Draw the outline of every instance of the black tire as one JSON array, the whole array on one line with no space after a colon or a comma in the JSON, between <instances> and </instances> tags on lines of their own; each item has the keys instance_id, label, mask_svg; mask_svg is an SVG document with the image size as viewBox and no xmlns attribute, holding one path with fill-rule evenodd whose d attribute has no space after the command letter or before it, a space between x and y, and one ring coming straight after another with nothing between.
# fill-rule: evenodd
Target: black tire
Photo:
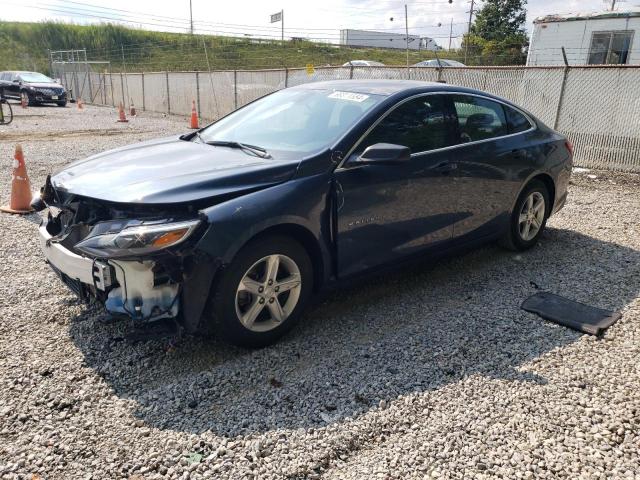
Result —
<instances>
[{"instance_id":1,"label":"black tire","mask_svg":"<svg viewBox=\"0 0 640 480\"><path fill-rule=\"evenodd\" d=\"M209 324L205 326L205 330L221 336L230 343L244 347L257 348L266 346L275 342L295 326L313 291L313 267L306 249L292 238L281 235L269 235L253 239L239 251L229 266L219 273L213 284L208 306L208 317L203 320ZM268 331L258 332L247 328L240 320L236 311L236 293L241 281L247 272L259 261L264 258L276 254L286 256L294 262L299 270L301 282L298 300L288 317L277 326Z\"/></svg>"},{"instance_id":2,"label":"black tire","mask_svg":"<svg viewBox=\"0 0 640 480\"><path fill-rule=\"evenodd\" d=\"M546 226L547 220L550 214L551 205L549 192L545 184L538 180L532 180L524 189L520 195L511 214L509 229L505 234L500 241L501 246L513 251L523 251L531 248L536 245ZM544 200L544 216L540 227L533 238L524 239L521 231L519 219L525 203L529 197L536 192L541 195Z\"/></svg>"},{"instance_id":3,"label":"black tire","mask_svg":"<svg viewBox=\"0 0 640 480\"><path fill-rule=\"evenodd\" d=\"M60 107L66 107L67 103L68 102L64 101L62 102L57 102L57 105Z\"/></svg>"}]
</instances>

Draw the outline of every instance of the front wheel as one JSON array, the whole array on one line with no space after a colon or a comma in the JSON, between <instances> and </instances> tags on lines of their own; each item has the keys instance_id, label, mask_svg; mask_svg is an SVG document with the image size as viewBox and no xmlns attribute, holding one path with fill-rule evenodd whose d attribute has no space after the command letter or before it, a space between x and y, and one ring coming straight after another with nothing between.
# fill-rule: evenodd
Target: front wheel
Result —
<instances>
[{"instance_id":1,"label":"front wheel","mask_svg":"<svg viewBox=\"0 0 640 480\"><path fill-rule=\"evenodd\" d=\"M541 181L533 180L525 188L517 200L515 207L511 215L509 230L502 239L501 244L510 250L519 251L526 250L534 246L542 234L546 225L547 219L550 213L550 202L548 189Z\"/></svg>"},{"instance_id":2,"label":"front wheel","mask_svg":"<svg viewBox=\"0 0 640 480\"><path fill-rule=\"evenodd\" d=\"M67 103L66 101L60 101L62 102L57 102L57 105L60 107L66 107Z\"/></svg>"},{"instance_id":3,"label":"front wheel","mask_svg":"<svg viewBox=\"0 0 640 480\"><path fill-rule=\"evenodd\" d=\"M22 91L20 94L21 104L23 101L25 105L29 106L33 106L35 102L31 96L27 91Z\"/></svg>"},{"instance_id":4,"label":"front wheel","mask_svg":"<svg viewBox=\"0 0 640 480\"><path fill-rule=\"evenodd\" d=\"M269 235L252 241L242 248L231 263L214 283L209 310L215 333L220 335L233 344L246 347L261 347L273 343L292 328L299 318L313 290L313 268L310 258L303 246L291 238L279 235Z\"/></svg>"}]
</instances>

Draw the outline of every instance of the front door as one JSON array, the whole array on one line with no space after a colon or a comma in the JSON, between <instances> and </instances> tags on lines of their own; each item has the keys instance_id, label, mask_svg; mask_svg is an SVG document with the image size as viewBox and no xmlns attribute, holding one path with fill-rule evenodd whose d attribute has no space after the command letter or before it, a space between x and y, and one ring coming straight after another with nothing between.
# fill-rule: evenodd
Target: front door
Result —
<instances>
[{"instance_id":1,"label":"front door","mask_svg":"<svg viewBox=\"0 0 640 480\"><path fill-rule=\"evenodd\" d=\"M450 145L453 138L453 114L444 95L426 94L401 103L383 118L359 144L343 166L336 170L338 274L344 276L394 261L430 247L447 242L452 238L452 227L457 219L455 190L453 186L450 152L444 148ZM366 148L377 143L391 143L411 147L412 155L410 161L389 165L371 164L358 165L355 161Z\"/></svg>"}]
</instances>

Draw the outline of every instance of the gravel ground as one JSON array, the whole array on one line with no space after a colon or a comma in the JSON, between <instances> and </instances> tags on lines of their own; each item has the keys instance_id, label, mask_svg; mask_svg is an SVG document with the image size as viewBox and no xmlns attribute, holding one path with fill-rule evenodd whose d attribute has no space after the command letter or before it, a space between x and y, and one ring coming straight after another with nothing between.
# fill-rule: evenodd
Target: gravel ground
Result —
<instances>
[{"instance_id":1,"label":"gravel ground","mask_svg":"<svg viewBox=\"0 0 640 480\"><path fill-rule=\"evenodd\" d=\"M127 323L108 323L100 310L80 305L43 262L35 237L39 215L0 217L0 479L307 478L508 478L640 478L640 176L590 171L574 175L567 207L551 221L540 246L519 256L491 246L431 265L422 265L328 295L305 315L299 327L276 346L254 352L233 348L211 339L188 338L174 348L163 341L126 342ZM185 130L186 118L144 114L128 124L116 124L114 110L88 106L85 110L53 108L18 109L14 124L0 129L0 198L7 201L14 144L22 141L33 186L41 186L47 173L73 160L111 147ZM621 310L624 316L600 339L567 330L518 309L524 298L543 289L600 307Z\"/></svg>"}]
</instances>

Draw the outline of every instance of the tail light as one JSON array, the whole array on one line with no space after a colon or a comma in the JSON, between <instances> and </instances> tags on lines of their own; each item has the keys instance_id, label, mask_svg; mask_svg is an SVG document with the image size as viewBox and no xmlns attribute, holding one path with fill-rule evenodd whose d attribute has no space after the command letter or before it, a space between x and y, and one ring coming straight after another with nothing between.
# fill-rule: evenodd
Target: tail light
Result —
<instances>
[{"instance_id":1,"label":"tail light","mask_svg":"<svg viewBox=\"0 0 640 480\"><path fill-rule=\"evenodd\" d=\"M565 139L565 145L571 156L573 156L574 152L574 147L572 143L567 139L566 141Z\"/></svg>"}]
</instances>

